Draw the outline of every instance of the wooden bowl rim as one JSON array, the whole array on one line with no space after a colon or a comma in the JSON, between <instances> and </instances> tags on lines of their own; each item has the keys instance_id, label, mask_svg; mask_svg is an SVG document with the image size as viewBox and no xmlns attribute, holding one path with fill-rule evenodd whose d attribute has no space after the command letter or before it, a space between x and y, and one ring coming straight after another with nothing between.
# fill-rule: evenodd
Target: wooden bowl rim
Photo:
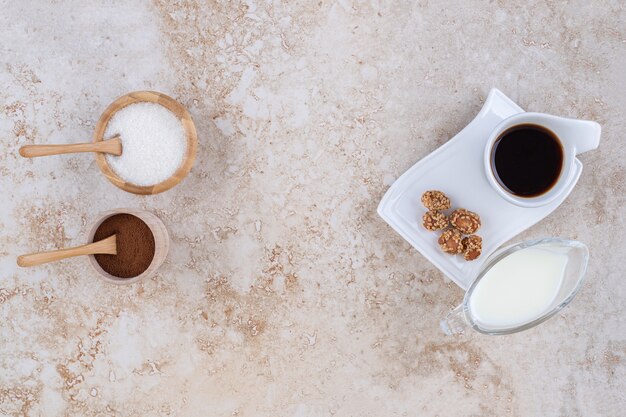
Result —
<instances>
[{"instance_id":1,"label":"wooden bowl rim","mask_svg":"<svg viewBox=\"0 0 626 417\"><path fill-rule=\"evenodd\" d=\"M107 107L98 120L94 132L94 142L104 141L104 133L109 121L117 111L131 104L142 102L148 102L162 105L173 113L180 119L186 134L187 144L185 155L182 163L172 176L161 182L150 186L142 186L133 184L122 179L112 170L107 161L104 153L95 153L96 162L106 178L116 186L128 192L143 195L151 195L163 192L177 185L190 171L195 160L197 144L197 134L193 120L185 107L172 98L162 93L153 91L134 91L118 98Z\"/></svg>"}]
</instances>

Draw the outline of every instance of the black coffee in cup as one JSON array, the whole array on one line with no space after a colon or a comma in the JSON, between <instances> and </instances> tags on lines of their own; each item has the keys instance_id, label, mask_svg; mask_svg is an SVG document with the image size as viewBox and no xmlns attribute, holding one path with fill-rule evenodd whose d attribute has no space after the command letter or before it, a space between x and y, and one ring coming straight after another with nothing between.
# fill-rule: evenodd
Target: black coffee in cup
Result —
<instances>
[{"instance_id":1,"label":"black coffee in cup","mask_svg":"<svg viewBox=\"0 0 626 417\"><path fill-rule=\"evenodd\" d=\"M562 170L563 160L563 147L555 134L542 126L531 124L521 124L510 128L503 132L494 143L491 153L491 163L494 174L499 184L510 193L520 197L530 198L541 195L550 190L556 183Z\"/></svg>"}]
</instances>

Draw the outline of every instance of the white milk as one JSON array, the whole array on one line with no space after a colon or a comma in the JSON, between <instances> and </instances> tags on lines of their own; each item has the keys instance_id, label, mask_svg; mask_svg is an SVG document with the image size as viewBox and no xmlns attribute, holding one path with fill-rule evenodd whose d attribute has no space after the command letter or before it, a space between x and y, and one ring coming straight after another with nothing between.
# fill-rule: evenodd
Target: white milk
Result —
<instances>
[{"instance_id":1,"label":"white milk","mask_svg":"<svg viewBox=\"0 0 626 417\"><path fill-rule=\"evenodd\" d=\"M482 278L474 289L469 301L469 308L475 322L484 328L507 328L523 324L532 321L545 313L551 308L561 286L568 258L565 254L560 254L539 248L530 247L516 251L497 262Z\"/></svg>"}]
</instances>

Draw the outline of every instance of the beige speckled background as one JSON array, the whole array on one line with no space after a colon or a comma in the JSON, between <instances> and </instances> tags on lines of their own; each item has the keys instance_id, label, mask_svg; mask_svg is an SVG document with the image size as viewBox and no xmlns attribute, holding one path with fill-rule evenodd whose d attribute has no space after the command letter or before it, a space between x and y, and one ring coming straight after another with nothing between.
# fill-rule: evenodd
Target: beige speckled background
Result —
<instances>
[{"instance_id":1,"label":"beige speckled background","mask_svg":"<svg viewBox=\"0 0 626 417\"><path fill-rule=\"evenodd\" d=\"M0 416L620 416L626 403L626 334L624 266L626 87L626 9L622 1L531 2L523 8L501 1L332 2L109 1L97 6L84 1L8 1L0 1L0 253ZM548 235L576 238L589 245L592 255L586 284L576 301L562 315L531 331L504 337L444 337L437 323L464 294L378 218L374 210L389 184L415 162L445 142L474 117L491 87L499 88L526 109L595 120L603 125L601 148L580 157L586 167L577 188L558 210L515 240ZM118 191L100 175L92 155L80 155L24 160L16 152L22 144L86 141L103 109L118 96L137 89L163 90L189 107L201 138L197 161L189 177L175 189L152 198ZM157 278L132 287L114 287L97 280L84 258L28 269L18 269L14 258L21 253L82 243L90 222L102 211L126 206L150 209L163 219L171 232L172 248Z\"/></svg>"}]
</instances>

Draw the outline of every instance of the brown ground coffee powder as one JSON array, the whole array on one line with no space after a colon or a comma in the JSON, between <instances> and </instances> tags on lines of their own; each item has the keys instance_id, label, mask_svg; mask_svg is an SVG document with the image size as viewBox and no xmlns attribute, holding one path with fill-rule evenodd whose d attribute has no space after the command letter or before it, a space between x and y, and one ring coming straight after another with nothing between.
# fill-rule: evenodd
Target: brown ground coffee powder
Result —
<instances>
[{"instance_id":1,"label":"brown ground coffee powder","mask_svg":"<svg viewBox=\"0 0 626 417\"><path fill-rule=\"evenodd\" d=\"M139 275L147 269L152 261L155 251L155 240L150 228L140 219L133 215L124 213L114 215L104 220L96 230L93 241L101 240L116 234L117 255L97 254L94 257L103 270L114 276L122 278L131 278Z\"/></svg>"}]
</instances>

